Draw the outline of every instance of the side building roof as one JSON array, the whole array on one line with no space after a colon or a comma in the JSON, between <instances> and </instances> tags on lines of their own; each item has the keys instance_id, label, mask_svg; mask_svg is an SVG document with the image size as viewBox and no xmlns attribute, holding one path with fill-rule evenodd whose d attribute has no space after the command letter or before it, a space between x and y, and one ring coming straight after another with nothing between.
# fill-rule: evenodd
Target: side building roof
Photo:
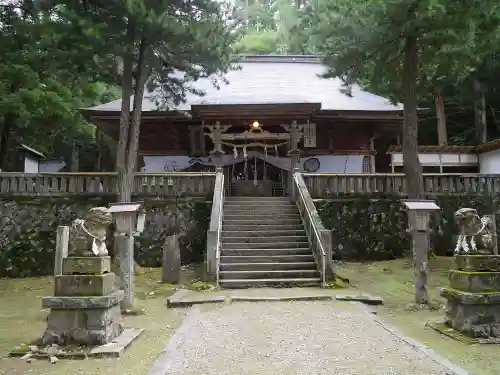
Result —
<instances>
[{"instance_id":1,"label":"side building roof","mask_svg":"<svg viewBox=\"0 0 500 375\"><path fill-rule=\"evenodd\" d=\"M269 56L246 56L234 64L242 68L228 72L225 77L229 83L220 82L220 89L215 88L210 78L200 79L192 84L195 88L204 92L205 96L188 95L185 102L168 110L191 111L191 106L202 105L296 104L301 103L321 103L321 110L330 111L402 111L402 104L393 105L388 99L363 91L357 84L352 89L352 96L348 96L341 91L342 83L340 79L325 79L318 76L327 71L316 56ZM89 108L82 109L92 114L119 112L121 107L121 99ZM143 102L142 112L165 110L158 106L158 95L154 93L146 93Z\"/></svg>"}]
</instances>

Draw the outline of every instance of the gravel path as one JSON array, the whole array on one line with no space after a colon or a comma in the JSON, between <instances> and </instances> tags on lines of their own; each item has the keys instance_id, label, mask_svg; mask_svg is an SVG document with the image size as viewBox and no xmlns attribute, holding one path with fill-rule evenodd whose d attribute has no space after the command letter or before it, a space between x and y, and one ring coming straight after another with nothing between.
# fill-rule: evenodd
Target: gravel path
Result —
<instances>
[{"instance_id":1,"label":"gravel path","mask_svg":"<svg viewBox=\"0 0 500 375\"><path fill-rule=\"evenodd\" d=\"M169 357L168 365L160 373L167 375L330 375L404 375L443 375L451 373L442 366L385 330L355 306L331 302L280 302L276 303L237 303L220 307L202 314L200 318L189 327L182 341L173 352L166 353Z\"/></svg>"}]
</instances>

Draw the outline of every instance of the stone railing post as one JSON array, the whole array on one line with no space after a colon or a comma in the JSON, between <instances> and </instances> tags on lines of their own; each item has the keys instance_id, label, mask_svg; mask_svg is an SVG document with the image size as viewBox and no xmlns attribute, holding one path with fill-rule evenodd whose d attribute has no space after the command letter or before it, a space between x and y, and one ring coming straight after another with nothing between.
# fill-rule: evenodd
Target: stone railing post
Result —
<instances>
[{"instance_id":1,"label":"stone railing post","mask_svg":"<svg viewBox=\"0 0 500 375\"><path fill-rule=\"evenodd\" d=\"M305 209L309 211L311 216L312 224L316 229L319 235L319 239L322 245L325 252L326 263L325 265L326 277L326 281L331 280L335 273L334 272L332 257L332 240L331 231L325 228L319 215L317 211L313 200L301 175L299 175L297 187L294 189L300 189L303 197L304 197L304 203ZM298 197L299 193L295 192Z\"/></svg>"},{"instance_id":2,"label":"stone railing post","mask_svg":"<svg viewBox=\"0 0 500 375\"><path fill-rule=\"evenodd\" d=\"M220 241L219 235L221 231L219 227L221 218L223 201L224 181L222 168L216 168L216 176L212 204L212 208L209 228L207 232L207 237L205 266L205 279L208 281L212 281L216 280L217 272L217 258L216 260L218 242Z\"/></svg>"},{"instance_id":3,"label":"stone railing post","mask_svg":"<svg viewBox=\"0 0 500 375\"><path fill-rule=\"evenodd\" d=\"M63 260L68 256L69 238L69 226L57 226L56 242L55 255L54 272L54 276L62 275L63 267Z\"/></svg>"},{"instance_id":4,"label":"stone railing post","mask_svg":"<svg viewBox=\"0 0 500 375\"><path fill-rule=\"evenodd\" d=\"M294 177L295 173L299 173L299 168L296 167L292 169L289 174L289 184L288 189L289 197L291 202L296 202L297 196L296 185L295 187Z\"/></svg>"}]
</instances>

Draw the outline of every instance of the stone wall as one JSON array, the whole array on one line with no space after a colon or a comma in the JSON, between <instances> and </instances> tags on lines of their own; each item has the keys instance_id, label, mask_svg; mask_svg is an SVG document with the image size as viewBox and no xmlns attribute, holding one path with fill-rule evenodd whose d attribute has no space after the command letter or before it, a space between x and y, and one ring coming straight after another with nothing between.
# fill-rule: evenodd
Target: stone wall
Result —
<instances>
[{"instance_id":1,"label":"stone wall","mask_svg":"<svg viewBox=\"0 0 500 375\"><path fill-rule=\"evenodd\" d=\"M375 199L353 197L335 200L316 200L316 207L325 227L332 230L332 246L334 259L369 260L379 260L392 259L402 256L410 250L409 236L407 232L407 221L406 212L401 203L400 197L392 197L388 196ZM457 229L454 223L453 215L456 210L463 207L471 207L477 209L480 215L495 213L497 218L497 234L500 228L500 207L491 196L452 196L440 195L429 199L435 199L442 210L439 214L434 216L431 222L433 230L431 237L431 246L435 255L451 255L455 247Z\"/></svg>"},{"instance_id":2,"label":"stone wall","mask_svg":"<svg viewBox=\"0 0 500 375\"><path fill-rule=\"evenodd\" d=\"M21 277L51 274L53 269L57 225L70 225L75 218L82 217L90 207L106 206L111 202L104 199L80 199L62 199L0 200L0 277ZM166 236L179 233L182 259L184 263L202 260L206 245L206 237L212 202L185 199L174 201L153 200L144 202L147 208L146 228L144 234L136 239L135 259L142 266L161 266L162 248Z\"/></svg>"}]
</instances>

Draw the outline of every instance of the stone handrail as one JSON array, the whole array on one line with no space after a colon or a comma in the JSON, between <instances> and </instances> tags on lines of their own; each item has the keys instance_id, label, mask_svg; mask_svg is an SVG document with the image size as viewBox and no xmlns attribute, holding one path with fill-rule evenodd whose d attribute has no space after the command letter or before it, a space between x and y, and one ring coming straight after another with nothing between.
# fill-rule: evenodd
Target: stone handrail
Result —
<instances>
[{"instance_id":1,"label":"stone handrail","mask_svg":"<svg viewBox=\"0 0 500 375\"><path fill-rule=\"evenodd\" d=\"M216 174L212 205L211 217L210 219L209 228L207 232L206 255L206 279L211 281L216 280L218 285L219 279L219 269L220 257L221 235L223 210L224 196L224 175L222 170L218 170Z\"/></svg>"},{"instance_id":2,"label":"stone handrail","mask_svg":"<svg viewBox=\"0 0 500 375\"><path fill-rule=\"evenodd\" d=\"M317 264L321 275L321 283L324 287L327 281L333 277L334 273L332 259L332 240L330 230L325 229L302 177L300 173L294 171L291 191L292 195L292 199L296 204L298 208L312 249L316 264Z\"/></svg>"},{"instance_id":3,"label":"stone handrail","mask_svg":"<svg viewBox=\"0 0 500 375\"><path fill-rule=\"evenodd\" d=\"M371 195L384 194L405 196L407 191L405 174L342 174L320 173L304 173L303 177L309 192L313 199L324 198L346 195ZM487 195L500 194L500 175L462 174L423 174L424 186L428 194L432 195L449 194L454 195L458 194Z\"/></svg>"},{"instance_id":4,"label":"stone handrail","mask_svg":"<svg viewBox=\"0 0 500 375\"><path fill-rule=\"evenodd\" d=\"M41 173L35 174L2 172L0 176L0 197L17 196L28 196L32 197L55 196L64 197L73 195L84 196L111 196L117 194L117 173L102 173L97 172L83 173ZM215 173L199 172L167 172L163 173L135 173L133 192L134 196L147 197L177 197L181 196L196 197L203 197L210 196L213 192L214 187Z\"/></svg>"}]
</instances>

